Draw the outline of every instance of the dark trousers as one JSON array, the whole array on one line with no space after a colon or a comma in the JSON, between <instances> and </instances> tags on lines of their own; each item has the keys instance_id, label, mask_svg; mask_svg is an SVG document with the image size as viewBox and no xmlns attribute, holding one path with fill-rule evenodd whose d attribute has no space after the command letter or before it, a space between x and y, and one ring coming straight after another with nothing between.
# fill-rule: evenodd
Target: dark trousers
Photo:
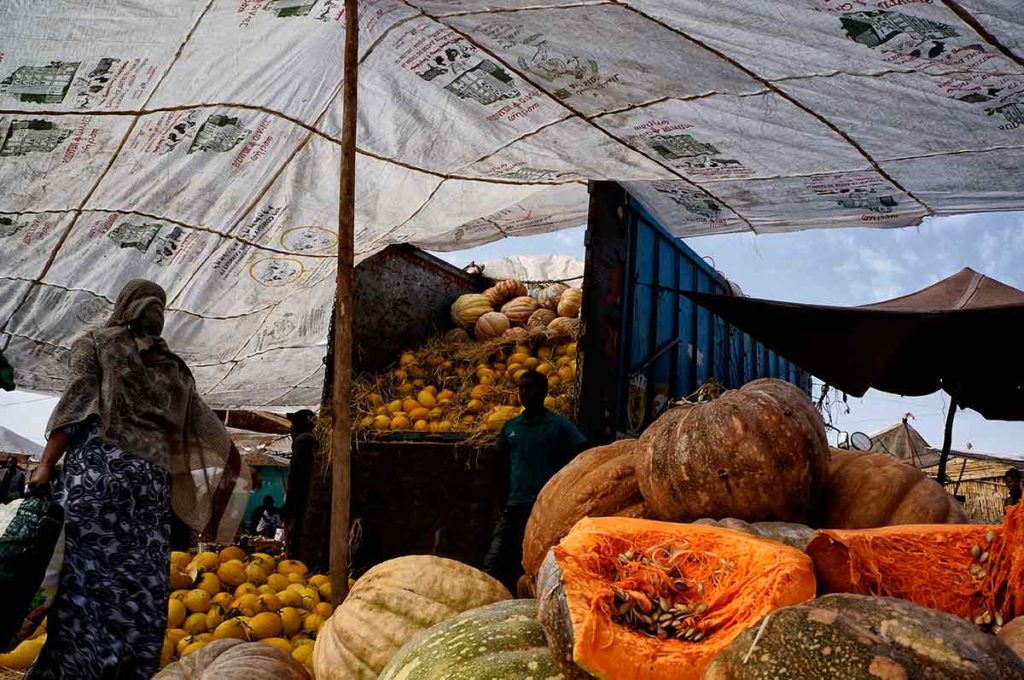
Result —
<instances>
[{"instance_id":1,"label":"dark trousers","mask_svg":"<svg viewBox=\"0 0 1024 680\"><path fill-rule=\"evenodd\" d=\"M525 530L533 505L508 505L501 514L496 523L493 531L491 545L484 561L484 571L503 583L515 597L519 577L523 574L522 559L522 547Z\"/></svg>"}]
</instances>

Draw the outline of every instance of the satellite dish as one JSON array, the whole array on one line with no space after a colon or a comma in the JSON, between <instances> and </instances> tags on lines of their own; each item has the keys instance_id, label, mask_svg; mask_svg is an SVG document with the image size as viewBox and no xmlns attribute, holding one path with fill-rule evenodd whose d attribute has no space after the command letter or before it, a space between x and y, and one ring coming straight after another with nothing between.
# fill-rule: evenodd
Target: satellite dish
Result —
<instances>
[{"instance_id":1,"label":"satellite dish","mask_svg":"<svg viewBox=\"0 0 1024 680\"><path fill-rule=\"evenodd\" d=\"M849 440L853 448L859 451L870 451L872 446L872 441L870 437L862 432L855 432L850 435Z\"/></svg>"}]
</instances>

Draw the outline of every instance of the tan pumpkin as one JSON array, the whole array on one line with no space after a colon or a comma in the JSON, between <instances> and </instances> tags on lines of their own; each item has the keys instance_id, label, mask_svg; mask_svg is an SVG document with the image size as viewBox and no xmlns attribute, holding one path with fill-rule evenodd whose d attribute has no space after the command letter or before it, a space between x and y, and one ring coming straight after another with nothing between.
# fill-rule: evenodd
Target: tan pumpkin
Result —
<instances>
[{"instance_id":1,"label":"tan pumpkin","mask_svg":"<svg viewBox=\"0 0 1024 680\"><path fill-rule=\"evenodd\" d=\"M527 296L520 296L506 303L501 309L502 313L506 315L512 324L518 326L525 326L529 318L537 309L537 303L531 298Z\"/></svg>"},{"instance_id":2,"label":"tan pumpkin","mask_svg":"<svg viewBox=\"0 0 1024 680\"><path fill-rule=\"evenodd\" d=\"M511 279L500 281L490 288L484 291L483 295L487 296L492 306L497 309L514 298L527 295L527 288L525 284L517 280Z\"/></svg>"},{"instance_id":3,"label":"tan pumpkin","mask_svg":"<svg viewBox=\"0 0 1024 680\"><path fill-rule=\"evenodd\" d=\"M524 343L528 341L530 336L526 328L518 327L514 327L506 330L501 337L506 340L517 343Z\"/></svg>"},{"instance_id":4,"label":"tan pumpkin","mask_svg":"<svg viewBox=\"0 0 1024 680\"><path fill-rule=\"evenodd\" d=\"M365 573L355 584L346 599L319 631L313 654L313 666L317 680L374 680L399 649L417 633L460 613L495 602L511 599L510 593L497 581L479 570L453 560L431 556L419 555L400 557L377 565Z\"/></svg>"},{"instance_id":5,"label":"tan pumpkin","mask_svg":"<svg viewBox=\"0 0 1024 680\"><path fill-rule=\"evenodd\" d=\"M776 542L804 551L814 536L815 530L805 524L785 522L756 522L750 523L733 518L726 518L719 520L708 518L703 518L692 523L696 524L731 529Z\"/></svg>"},{"instance_id":6,"label":"tan pumpkin","mask_svg":"<svg viewBox=\"0 0 1024 680\"><path fill-rule=\"evenodd\" d=\"M559 317L574 318L579 316L580 311L582 304L582 290L571 288L562 293L558 303L557 310Z\"/></svg>"},{"instance_id":7,"label":"tan pumpkin","mask_svg":"<svg viewBox=\"0 0 1024 680\"><path fill-rule=\"evenodd\" d=\"M558 303L561 296L569 287L560 283L555 283L544 287L538 291L535 297L540 307L554 311L557 310Z\"/></svg>"},{"instance_id":8,"label":"tan pumpkin","mask_svg":"<svg viewBox=\"0 0 1024 680\"><path fill-rule=\"evenodd\" d=\"M562 317L558 317L549 323L548 327L548 333L555 338L566 339L574 338L579 335L580 323L578 319L573 319Z\"/></svg>"},{"instance_id":9,"label":"tan pumpkin","mask_svg":"<svg viewBox=\"0 0 1024 680\"><path fill-rule=\"evenodd\" d=\"M488 312L480 317L475 324L474 333L477 340L482 342L500 337L506 331L510 328L510 322L507 316L500 312Z\"/></svg>"},{"instance_id":10,"label":"tan pumpkin","mask_svg":"<svg viewBox=\"0 0 1024 680\"><path fill-rule=\"evenodd\" d=\"M557 318L557 314L553 311L546 309L538 309L531 314L525 326L529 330L542 329L547 328L548 325Z\"/></svg>"},{"instance_id":11,"label":"tan pumpkin","mask_svg":"<svg viewBox=\"0 0 1024 680\"><path fill-rule=\"evenodd\" d=\"M674 407L655 421L640 437L639 485L648 508L659 518L677 521L691 521L705 517L733 517L750 522L770 520L806 523L813 514L827 468L829 450L823 422L806 394L790 383L774 379L761 379L726 393L711 402Z\"/></svg>"},{"instance_id":12,"label":"tan pumpkin","mask_svg":"<svg viewBox=\"0 0 1024 680\"><path fill-rule=\"evenodd\" d=\"M461 328L453 328L444 334L443 339L447 342L453 344L459 344L471 341L471 337L465 329Z\"/></svg>"},{"instance_id":13,"label":"tan pumpkin","mask_svg":"<svg viewBox=\"0 0 1024 680\"><path fill-rule=\"evenodd\" d=\"M494 310L487 297L480 294L465 294L458 297L451 307L451 316L454 323L458 326L465 328L472 328L481 316Z\"/></svg>"},{"instance_id":14,"label":"tan pumpkin","mask_svg":"<svg viewBox=\"0 0 1024 680\"><path fill-rule=\"evenodd\" d=\"M1008 622L997 633L997 638L1009 647L1020 657L1024 660L1024 616L1020 616Z\"/></svg>"},{"instance_id":15,"label":"tan pumpkin","mask_svg":"<svg viewBox=\"0 0 1024 680\"><path fill-rule=\"evenodd\" d=\"M841 450L833 448L830 453L827 479L819 503L820 525L825 528L858 529L907 524L966 523L966 516L958 501L933 480L916 468L887 454Z\"/></svg>"},{"instance_id":16,"label":"tan pumpkin","mask_svg":"<svg viewBox=\"0 0 1024 680\"><path fill-rule=\"evenodd\" d=\"M522 553L524 570L529 578L534 579L549 549L560 541L581 518L614 516L641 518L647 516L635 475L637 441L630 439L590 449L578 455L547 482L534 503L524 536Z\"/></svg>"},{"instance_id":17,"label":"tan pumpkin","mask_svg":"<svg viewBox=\"0 0 1024 680\"><path fill-rule=\"evenodd\" d=\"M270 645L258 643L247 643L234 639L224 639L211 642L166 667L155 676L153 680L309 680L309 673L287 653Z\"/></svg>"}]
</instances>

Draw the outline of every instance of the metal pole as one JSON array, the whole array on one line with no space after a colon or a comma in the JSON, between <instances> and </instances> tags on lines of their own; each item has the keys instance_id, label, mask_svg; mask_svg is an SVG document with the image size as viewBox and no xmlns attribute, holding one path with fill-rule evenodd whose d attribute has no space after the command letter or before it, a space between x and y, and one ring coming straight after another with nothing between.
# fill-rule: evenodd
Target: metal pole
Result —
<instances>
[{"instance_id":1,"label":"metal pole","mask_svg":"<svg viewBox=\"0 0 1024 680\"><path fill-rule=\"evenodd\" d=\"M946 473L947 463L951 448L953 424L957 407L956 397L951 395L949 408L946 416L943 445L940 455L938 474L938 481L940 485L945 485L948 480Z\"/></svg>"},{"instance_id":2,"label":"metal pole","mask_svg":"<svg viewBox=\"0 0 1024 680\"><path fill-rule=\"evenodd\" d=\"M350 501L351 493L351 417L350 410L352 339L355 200L355 157L358 68L358 0L345 0L345 37L342 99L343 103L338 220L338 244L334 350L332 416L332 477L330 555L330 576L334 603L339 604L348 594Z\"/></svg>"}]
</instances>

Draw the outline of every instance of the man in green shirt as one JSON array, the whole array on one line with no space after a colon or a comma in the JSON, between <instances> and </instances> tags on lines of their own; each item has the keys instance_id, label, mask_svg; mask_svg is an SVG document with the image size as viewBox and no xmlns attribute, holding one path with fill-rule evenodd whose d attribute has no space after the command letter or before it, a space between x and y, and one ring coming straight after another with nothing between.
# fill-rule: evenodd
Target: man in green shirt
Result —
<instances>
[{"instance_id":1,"label":"man in green shirt","mask_svg":"<svg viewBox=\"0 0 1024 680\"><path fill-rule=\"evenodd\" d=\"M495 525L490 548L484 562L484 570L502 582L515 595L517 579L522 572L522 546L525 529L534 502L547 481L583 448L586 439L569 420L548 410L544 405L548 389L547 377L530 370L519 379L519 396L524 412L504 425L496 444L497 454L496 468L498 485L498 497L504 501L504 507Z\"/></svg>"}]
</instances>

